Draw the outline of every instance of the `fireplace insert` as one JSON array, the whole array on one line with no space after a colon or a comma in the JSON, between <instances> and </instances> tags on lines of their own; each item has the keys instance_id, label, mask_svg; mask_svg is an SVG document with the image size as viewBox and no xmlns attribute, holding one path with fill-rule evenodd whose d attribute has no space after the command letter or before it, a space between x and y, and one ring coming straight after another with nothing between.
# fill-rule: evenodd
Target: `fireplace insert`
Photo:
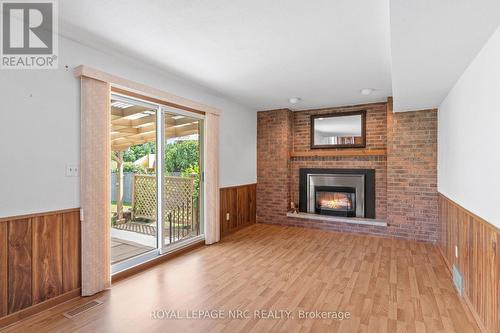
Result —
<instances>
[{"instance_id":1,"label":"fireplace insert","mask_svg":"<svg viewBox=\"0 0 500 333\"><path fill-rule=\"evenodd\" d=\"M299 172L299 211L312 214L334 215L335 216L365 218L375 218L375 170L371 169L337 169L315 168L301 168Z\"/></svg>"},{"instance_id":2,"label":"fireplace insert","mask_svg":"<svg viewBox=\"0 0 500 333\"><path fill-rule=\"evenodd\" d=\"M351 217L356 217L356 189L353 187L327 186L314 186L315 206L315 213L317 214L338 216Z\"/></svg>"}]
</instances>

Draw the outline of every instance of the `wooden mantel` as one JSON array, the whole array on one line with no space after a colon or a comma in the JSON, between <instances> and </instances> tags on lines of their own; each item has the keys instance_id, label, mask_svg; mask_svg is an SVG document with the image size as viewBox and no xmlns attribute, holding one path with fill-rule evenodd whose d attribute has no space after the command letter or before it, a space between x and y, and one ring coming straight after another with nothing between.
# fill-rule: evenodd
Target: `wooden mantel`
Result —
<instances>
[{"instance_id":1,"label":"wooden mantel","mask_svg":"<svg viewBox=\"0 0 500 333\"><path fill-rule=\"evenodd\" d=\"M313 150L300 152L290 151L290 158L295 157L325 157L348 156L386 156L386 149L345 149L341 150Z\"/></svg>"}]
</instances>

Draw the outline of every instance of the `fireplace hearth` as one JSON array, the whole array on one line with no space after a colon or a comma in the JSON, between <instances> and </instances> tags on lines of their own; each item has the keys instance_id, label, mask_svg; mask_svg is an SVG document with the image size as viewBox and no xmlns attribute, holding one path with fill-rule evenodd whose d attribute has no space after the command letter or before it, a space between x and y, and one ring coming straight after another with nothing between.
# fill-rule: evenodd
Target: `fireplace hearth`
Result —
<instances>
[{"instance_id":1,"label":"fireplace hearth","mask_svg":"<svg viewBox=\"0 0 500 333\"><path fill-rule=\"evenodd\" d=\"M334 216L366 218L375 218L375 170L371 169L300 169L299 190L299 208L300 212Z\"/></svg>"}]
</instances>

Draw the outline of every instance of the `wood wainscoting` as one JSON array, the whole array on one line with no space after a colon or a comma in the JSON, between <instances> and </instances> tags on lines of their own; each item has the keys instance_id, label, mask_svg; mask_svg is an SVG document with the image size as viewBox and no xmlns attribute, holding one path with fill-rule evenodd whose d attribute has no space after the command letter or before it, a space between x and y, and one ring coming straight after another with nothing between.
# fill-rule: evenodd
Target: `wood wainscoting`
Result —
<instances>
[{"instance_id":1,"label":"wood wainscoting","mask_svg":"<svg viewBox=\"0 0 500 333\"><path fill-rule=\"evenodd\" d=\"M482 331L487 332L500 332L500 230L491 224L465 209L440 193L439 198L439 215L441 227L440 249L450 271L453 265L457 267L463 276L464 288L464 301L471 311ZM455 246L458 246L458 258L455 253Z\"/></svg>"},{"instance_id":2,"label":"wood wainscoting","mask_svg":"<svg viewBox=\"0 0 500 333\"><path fill-rule=\"evenodd\" d=\"M220 188L220 217L221 237L233 232L243 227L256 223L256 184L250 184L244 185L230 187Z\"/></svg>"},{"instance_id":3,"label":"wood wainscoting","mask_svg":"<svg viewBox=\"0 0 500 333\"><path fill-rule=\"evenodd\" d=\"M80 278L80 223L79 208L60 211L5 218L0 218L0 328L33 313L35 309L44 309L58 303L54 300L65 301L69 296L78 297L81 283Z\"/></svg>"}]
</instances>

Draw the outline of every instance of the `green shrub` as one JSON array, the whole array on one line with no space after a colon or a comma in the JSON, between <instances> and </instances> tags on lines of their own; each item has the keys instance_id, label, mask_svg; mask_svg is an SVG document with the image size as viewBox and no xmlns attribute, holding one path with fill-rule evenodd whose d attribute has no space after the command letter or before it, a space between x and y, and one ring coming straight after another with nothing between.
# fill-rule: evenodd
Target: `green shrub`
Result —
<instances>
[{"instance_id":1,"label":"green shrub","mask_svg":"<svg viewBox=\"0 0 500 333\"><path fill-rule=\"evenodd\" d=\"M184 171L183 169L182 176L185 177L194 177L194 187L193 200L197 200L199 196L199 191L200 173L199 166L197 163L196 165L187 167Z\"/></svg>"},{"instance_id":2,"label":"green shrub","mask_svg":"<svg viewBox=\"0 0 500 333\"><path fill-rule=\"evenodd\" d=\"M156 152L156 144L153 140L152 142L147 142L143 144L131 146L128 150L124 152L124 156L123 157L125 162L133 162L149 154L155 154Z\"/></svg>"},{"instance_id":3,"label":"green shrub","mask_svg":"<svg viewBox=\"0 0 500 333\"><path fill-rule=\"evenodd\" d=\"M129 172L137 174L146 174L147 172L146 168L140 165L135 165L131 162L124 162L123 165L124 172ZM116 168L111 171L114 173L116 173L118 171Z\"/></svg>"},{"instance_id":4,"label":"green shrub","mask_svg":"<svg viewBox=\"0 0 500 333\"><path fill-rule=\"evenodd\" d=\"M165 168L167 172L180 172L182 173L189 168L198 165L199 161L199 145L197 140L187 140L168 144L165 149Z\"/></svg>"}]
</instances>

